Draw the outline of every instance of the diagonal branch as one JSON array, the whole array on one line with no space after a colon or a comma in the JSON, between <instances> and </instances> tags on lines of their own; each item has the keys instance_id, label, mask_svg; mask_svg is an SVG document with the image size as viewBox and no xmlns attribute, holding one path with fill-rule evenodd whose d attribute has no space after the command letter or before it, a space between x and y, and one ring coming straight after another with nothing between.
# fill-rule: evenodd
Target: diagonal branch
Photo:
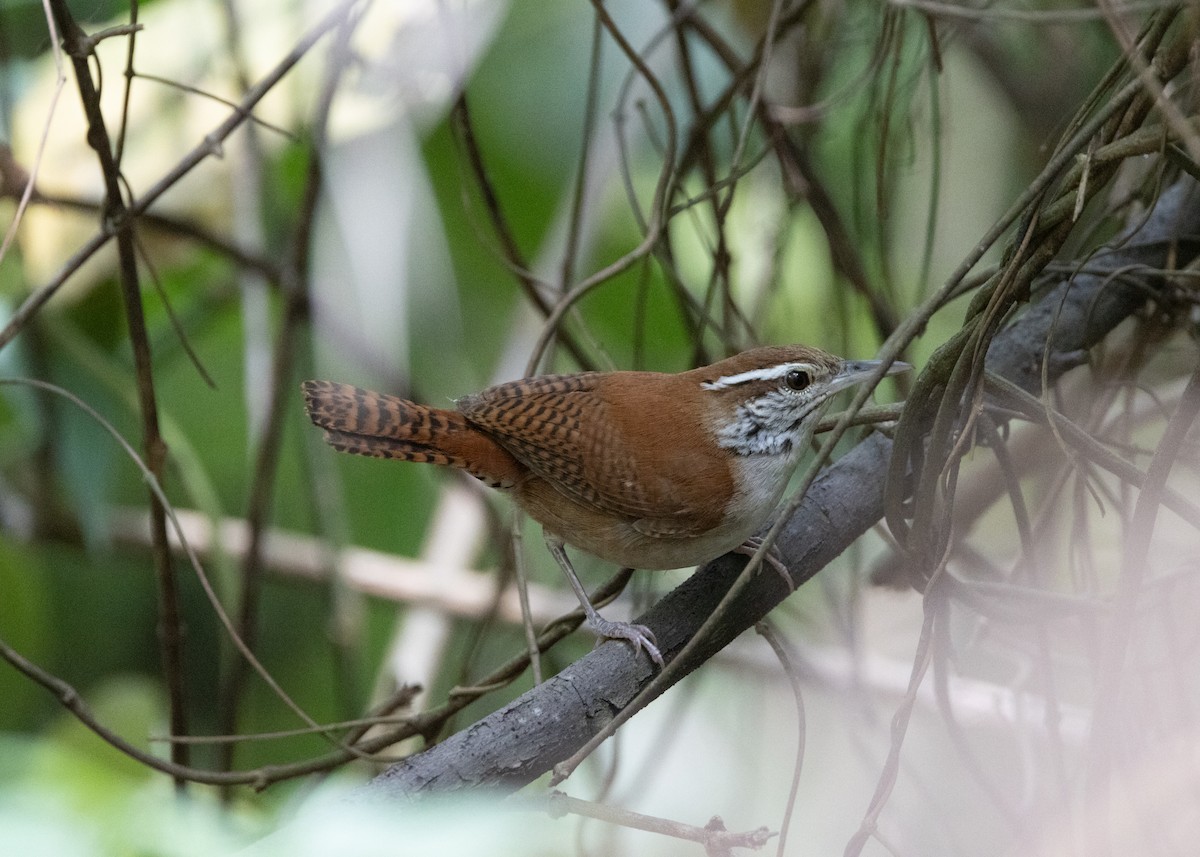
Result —
<instances>
[{"instance_id":1,"label":"diagonal branch","mask_svg":"<svg viewBox=\"0 0 1200 857\"><path fill-rule=\"evenodd\" d=\"M511 790L525 786L579 749L638 694L654 677L649 662L619 643L604 644L555 677L436 746L392 766L363 790L371 798L414 800L430 794L476 788ZM1050 384L1077 362L1071 358L1102 340L1117 324L1144 305L1165 284L1161 273L1149 273L1135 286L1128 277L1110 278L1106 272L1183 266L1198 254L1200 242L1182 239L1200 236L1200 186L1186 179L1162 195L1147 219L1094 258L1090 270L1047 291L1019 320L996 336L987 354L987 369L1030 392L1040 391L1044 376ZM776 543L797 585L805 583L882 517L883 488L892 446L890 439L875 433L817 478ZM679 652L716 606L747 560L727 555L709 563L637 620L653 629L665 656ZM759 574L744 588L714 633L700 644L678 675L691 672L788 597L788 587L774 574Z\"/></svg>"}]
</instances>

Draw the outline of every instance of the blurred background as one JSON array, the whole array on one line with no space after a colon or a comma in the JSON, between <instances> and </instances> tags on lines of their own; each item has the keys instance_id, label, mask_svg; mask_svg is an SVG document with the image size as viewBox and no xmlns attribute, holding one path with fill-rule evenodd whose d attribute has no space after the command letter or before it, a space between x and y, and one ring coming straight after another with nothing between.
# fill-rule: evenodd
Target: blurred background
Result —
<instances>
[{"instance_id":1,"label":"blurred background","mask_svg":"<svg viewBox=\"0 0 1200 857\"><path fill-rule=\"evenodd\" d=\"M626 368L680 371L760 343L805 342L851 358L869 358L906 322L902 356L920 370L972 320L971 299L1003 273L1050 187L1079 203L1038 275L1067 277L1180 174L1196 174L1192 8L1142 3L961 4L903 0L549 3L529 0L47 2L0 3L0 573L0 854L227 854L257 841L259 853L700 854L702 846L604 821L479 801L400 813L338 802L390 760L466 727L532 687L531 671L495 679L526 647L514 572L520 557L537 626L575 609L535 525L516 525L508 502L458 474L333 454L306 419L297 385L304 378L332 378L434 404L531 372ZM1164 509L1153 532L1133 530L1138 487L1087 465L1064 438L1020 425L958 461L942 508L942 573L981 586L934 600L882 523L771 615L769 637L749 633L640 714L563 785L572 796L701 827L717 815L731 832L768 828L789 854L1184 854L1198 831L1197 520ZM1123 327L1047 398L1142 473L1157 460L1176 495L1197 497L1195 436L1184 427L1169 457L1154 453L1193 393L1195 285L1183 272L1160 302ZM606 616L632 617L689 575L686 571L639 573ZM588 652L593 638L580 631L541 656L548 675ZM420 735L379 740L398 724L360 719L430 712ZM1088 178L1087 157L1140 131L1139 143ZM582 556L575 565L596 586L616 570ZM178 768L159 770L113 745L113 737ZM151 480L171 505L170 521L153 510ZM354 759L335 744L380 739ZM131 215L137 227L119 242L110 226ZM907 392L889 379L876 394L885 403ZM1131 119L1129 91L1153 105ZM1019 294L996 317L1020 314Z\"/></svg>"}]
</instances>

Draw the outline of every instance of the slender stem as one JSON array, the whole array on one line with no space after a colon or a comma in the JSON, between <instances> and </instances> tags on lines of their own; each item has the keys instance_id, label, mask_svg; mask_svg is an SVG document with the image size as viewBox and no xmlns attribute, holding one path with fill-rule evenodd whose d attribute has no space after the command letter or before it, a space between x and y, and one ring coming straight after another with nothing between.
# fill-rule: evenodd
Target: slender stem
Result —
<instances>
[{"instance_id":1,"label":"slender stem","mask_svg":"<svg viewBox=\"0 0 1200 857\"><path fill-rule=\"evenodd\" d=\"M142 437L145 460L155 479L162 484L168 450L160 431L149 339L143 310L133 230L121 190L120 167L113 150L90 67L94 44L78 25L64 0L50 0L50 6L75 72L76 80L88 125L87 140L98 156L106 193L101 216L106 223L117 224L116 238L119 264L119 281L134 364L142 426ZM167 691L171 735L187 735L188 729L183 662L182 621L180 616L178 589L167 536L165 510L154 492L149 490L153 559L158 587L158 635L163 673ZM190 753L186 744L173 744L171 749L172 763L186 767ZM186 780L176 776L176 786L182 788Z\"/></svg>"}]
</instances>

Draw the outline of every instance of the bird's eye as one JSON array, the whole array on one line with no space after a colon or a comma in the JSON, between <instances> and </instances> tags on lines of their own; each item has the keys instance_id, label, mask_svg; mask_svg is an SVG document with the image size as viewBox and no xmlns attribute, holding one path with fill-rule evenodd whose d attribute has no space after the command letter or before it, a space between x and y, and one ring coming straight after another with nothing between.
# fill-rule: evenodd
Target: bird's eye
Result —
<instances>
[{"instance_id":1,"label":"bird's eye","mask_svg":"<svg viewBox=\"0 0 1200 857\"><path fill-rule=\"evenodd\" d=\"M810 385L811 381L811 375L806 371L797 369L793 369L788 372L785 377L785 382L788 387L796 392L804 389Z\"/></svg>"}]
</instances>

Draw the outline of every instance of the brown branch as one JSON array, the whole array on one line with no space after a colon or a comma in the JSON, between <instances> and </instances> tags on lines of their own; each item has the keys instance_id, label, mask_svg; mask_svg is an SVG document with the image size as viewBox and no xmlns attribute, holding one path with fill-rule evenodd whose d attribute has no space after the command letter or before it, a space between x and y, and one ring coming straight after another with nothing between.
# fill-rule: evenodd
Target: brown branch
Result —
<instances>
[{"instance_id":1,"label":"brown branch","mask_svg":"<svg viewBox=\"0 0 1200 857\"><path fill-rule=\"evenodd\" d=\"M230 116L212 131L168 172L139 197L124 206L124 219L131 220L142 215L168 190L206 158L220 155L222 142L253 115L251 111L312 48L315 44L340 22L362 0L345 0L313 26L269 73L247 92ZM0 350L5 347L40 309L65 283L75 272L124 227L125 223L105 219L97 233L68 259L53 279L32 293L12 315L9 322L0 332Z\"/></svg>"},{"instance_id":2,"label":"brown branch","mask_svg":"<svg viewBox=\"0 0 1200 857\"><path fill-rule=\"evenodd\" d=\"M455 100L451 113L454 128L458 131L456 138L462 146L482 198L506 265L516 278L527 298L545 318L552 313L552 306L542 293L516 240L500 202L476 136L465 91ZM572 335L562 330L558 340L568 351L579 366L584 369L594 368L592 362Z\"/></svg>"},{"instance_id":3,"label":"brown branch","mask_svg":"<svg viewBox=\"0 0 1200 857\"><path fill-rule=\"evenodd\" d=\"M51 0L51 9L64 43L64 50L71 59L88 127L87 140L97 155L106 188L102 215L103 221L118 224L116 235L119 264L119 280L136 374L145 462L157 482L162 484L168 450L160 432L150 346L145 323L137 263L135 237L121 190L120 166L115 157L89 64L94 54L95 40L88 37L76 22L64 0ZM179 611L178 587L167 538L165 510L152 490L149 494L154 564L158 587L158 633L163 673L168 697L170 733L184 736L188 733L182 647L182 622ZM172 762L186 767L190 753L188 746L181 744L171 746ZM182 787L185 781L176 777L177 786Z\"/></svg>"},{"instance_id":4,"label":"brown branch","mask_svg":"<svg viewBox=\"0 0 1200 857\"><path fill-rule=\"evenodd\" d=\"M295 396L294 367L308 308L308 265L315 212L320 193L325 136L332 101L348 63L347 42L359 20L348 13L340 22L314 116L314 137L309 155L306 182L283 271L282 286L284 305L268 383L271 398L265 420L255 446L255 459L246 512L249 541L241 566L237 624L238 634L251 651L257 643L259 604L263 579L265 534L272 508L283 429ZM220 731L229 735L237 731L238 713L249 667L246 661L237 657L231 663L220 690ZM235 743L223 746L220 762L224 769L233 767Z\"/></svg>"},{"instance_id":5,"label":"brown branch","mask_svg":"<svg viewBox=\"0 0 1200 857\"><path fill-rule=\"evenodd\" d=\"M327 31L345 19L358 0L347 0L321 19L264 79L250 89L231 115L137 200L126 203L121 195L119 164L111 146L89 67L90 50L96 41L82 32L61 0L52 5L56 23L63 34L67 52L72 58L89 127L88 142L97 152L105 182L102 223L96 235L69 259L52 281L30 295L0 333L0 349L9 343L82 264L112 238L118 239L119 273L137 376L147 468L154 486L161 482L167 452L158 429L149 344L143 317L132 229L137 221L157 199L204 159L220 152L220 143L250 117L253 108ZM172 734L185 734L179 623L165 527L163 502L152 490L150 501L156 571L159 577L160 609L160 634L163 649L164 671L170 701ZM180 743L171 749L176 764L187 760L187 745ZM179 783L191 778L172 772ZM298 255L307 257L306 250L300 248Z\"/></svg>"},{"instance_id":6,"label":"brown branch","mask_svg":"<svg viewBox=\"0 0 1200 857\"><path fill-rule=\"evenodd\" d=\"M560 325L568 312L594 288L610 280L653 252L665 229L667 218L666 205L670 195L674 177L672 154L675 150L677 139L677 124L670 100L662 84L631 45L600 0L591 0L600 23L608 32L623 53L651 89L661 109L666 127L665 158L653 191L650 215L642 241L634 248L602 269L594 272L561 296L550 312L527 365L527 374L533 374L551 340L558 340L561 336Z\"/></svg>"},{"instance_id":7,"label":"brown branch","mask_svg":"<svg viewBox=\"0 0 1200 857\"><path fill-rule=\"evenodd\" d=\"M761 100L751 105L774 150L790 193L806 200L825 233L833 264L868 305L880 338L888 337L898 325L898 315L891 303L872 286L855 241L837 209L832 197L813 167L805 150L789 135L785 126L775 117L768 102ZM750 60L743 63L718 31L699 15L690 15L685 23L714 51L731 75L730 84L696 126L684 149L683 163L698 157L702 147L702 132L724 114L736 94L752 84L756 71L766 52L765 41L759 41ZM800 18L808 5L803 3L781 22L780 31L785 32L787 26Z\"/></svg>"},{"instance_id":8,"label":"brown branch","mask_svg":"<svg viewBox=\"0 0 1200 857\"><path fill-rule=\"evenodd\" d=\"M353 751L345 749L291 764L273 765L245 771L212 771L167 761L134 745L104 725L95 715L75 687L28 660L0 638L0 657L28 678L50 691L64 708L88 729L113 748L138 762L172 777L178 782L191 782L208 785L227 786L247 785L260 790L276 782L334 769L362 755L380 751L415 733L408 725L385 731L377 737L357 742ZM171 742L190 746L192 741ZM337 728L335 724L321 728Z\"/></svg>"},{"instance_id":9,"label":"brown branch","mask_svg":"<svg viewBox=\"0 0 1200 857\"><path fill-rule=\"evenodd\" d=\"M254 774L217 774L189 767L185 764L174 761L168 762L131 744L99 721L74 687L25 658L0 638L0 657L31 680L50 691L62 705L86 727L115 749L146 766L170 775L178 783L189 781L212 784L232 784L250 782L256 778ZM173 760L177 754L172 753Z\"/></svg>"},{"instance_id":10,"label":"brown branch","mask_svg":"<svg viewBox=\"0 0 1200 857\"><path fill-rule=\"evenodd\" d=\"M234 239L219 236L200 223L173 214L153 212L145 212L138 216L138 226L167 234L189 239L227 258L234 264L261 276L273 286L279 287L281 275L278 263L236 243ZM30 204L41 204L90 212L100 211L103 207L103 201L43 193L35 189L30 198Z\"/></svg>"}]
</instances>

